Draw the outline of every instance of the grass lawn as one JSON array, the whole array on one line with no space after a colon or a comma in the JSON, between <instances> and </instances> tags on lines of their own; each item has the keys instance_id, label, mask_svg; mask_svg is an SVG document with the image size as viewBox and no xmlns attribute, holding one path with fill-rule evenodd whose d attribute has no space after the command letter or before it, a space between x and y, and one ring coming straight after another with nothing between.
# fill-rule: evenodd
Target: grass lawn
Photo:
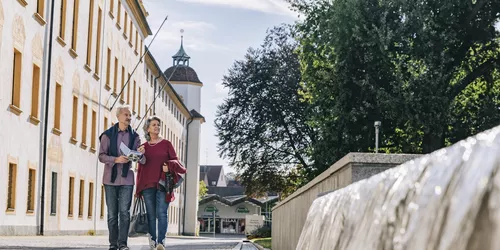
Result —
<instances>
[{"instance_id":1,"label":"grass lawn","mask_svg":"<svg viewBox=\"0 0 500 250\"><path fill-rule=\"evenodd\" d=\"M258 239L254 239L251 241L260 245L265 248L271 249L271 238L256 238Z\"/></svg>"}]
</instances>

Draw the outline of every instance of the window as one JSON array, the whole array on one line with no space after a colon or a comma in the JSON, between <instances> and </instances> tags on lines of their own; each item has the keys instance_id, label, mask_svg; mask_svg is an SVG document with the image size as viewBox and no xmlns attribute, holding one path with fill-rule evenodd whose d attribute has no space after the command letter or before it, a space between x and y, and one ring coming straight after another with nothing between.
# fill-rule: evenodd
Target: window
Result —
<instances>
[{"instance_id":1,"label":"window","mask_svg":"<svg viewBox=\"0 0 500 250\"><path fill-rule=\"evenodd\" d=\"M76 54L77 43L78 33L78 23L79 5L79 0L74 0L73 19L73 25L72 30L73 28L72 37L71 50Z\"/></svg>"},{"instance_id":2,"label":"window","mask_svg":"<svg viewBox=\"0 0 500 250\"><path fill-rule=\"evenodd\" d=\"M146 68L146 82L149 82L149 70L150 69Z\"/></svg>"},{"instance_id":3,"label":"window","mask_svg":"<svg viewBox=\"0 0 500 250\"><path fill-rule=\"evenodd\" d=\"M89 8L89 20L88 25L87 44L87 50L86 67L90 72L91 58L91 50L92 46L91 41L92 43L93 24L93 14L94 4L94 0L89 0L90 7Z\"/></svg>"},{"instance_id":4,"label":"window","mask_svg":"<svg viewBox=\"0 0 500 250\"><path fill-rule=\"evenodd\" d=\"M93 182L89 182L89 191L88 208L88 218L92 218L93 214L93 210L94 192L94 184Z\"/></svg>"},{"instance_id":5,"label":"window","mask_svg":"<svg viewBox=\"0 0 500 250\"><path fill-rule=\"evenodd\" d=\"M13 70L12 94L12 99L11 103L10 110L18 115L21 113L20 106L21 83L22 65L22 54L18 50L14 49Z\"/></svg>"},{"instance_id":6,"label":"window","mask_svg":"<svg viewBox=\"0 0 500 250\"><path fill-rule=\"evenodd\" d=\"M15 211L16 195L16 190L17 170L17 164L13 163L9 163L8 176L8 184L7 205L7 211Z\"/></svg>"},{"instance_id":7,"label":"window","mask_svg":"<svg viewBox=\"0 0 500 250\"><path fill-rule=\"evenodd\" d=\"M92 110L92 116L91 139L91 151L92 149L95 153L96 147L96 115L96 111Z\"/></svg>"},{"instance_id":8,"label":"window","mask_svg":"<svg viewBox=\"0 0 500 250\"><path fill-rule=\"evenodd\" d=\"M142 58L143 52L143 41L141 38L140 43L140 55Z\"/></svg>"},{"instance_id":9,"label":"window","mask_svg":"<svg viewBox=\"0 0 500 250\"><path fill-rule=\"evenodd\" d=\"M102 20L102 12L101 8L98 8L98 13L97 28L97 32L96 51L96 55L95 70L95 75L98 76L100 72L99 70L100 62L100 56L101 38L101 32L102 26L101 28Z\"/></svg>"},{"instance_id":10,"label":"window","mask_svg":"<svg viewBox=\"0 0 500 250\"><path fill-rule=\"evenodd\" d=\"M114 1L116 0L110 0L110 7L109 14L110 12L112 19L114 16L113 17L114 8ZM121 0L117 0L119 1Z\"/></svg>"},{"instance_id":11,"label":"window","mask_svg":"<svg viewBox=\"0 0 500 250\"><path fill-rule=\"evenodd\" d=\"M100 218L103 219L104 219L105 209L105 196L104 185L101 185L101 193L100 210Z\"/></svg>"},{"instance_id":12,"label":"window","mask_svg":"<svg viewBox=\"0 0 500 250\"><path fill-rule=\"evenodd\" d=\"M73 104L72 125L72 129L70 141L74 143L76 143L77 131L77 126L78 108L78 98L77 96L73 96Z\"/></svg>"},{"instance_id":13,"label":"window","mask_svg":"<svg viewBox=\"0 0 500 250\"><path fill-rule=\"evenodd\" d=\"M126 39L127 37L127 21L128 17L127 19L128 15L126 11L124 14L124 28L123 35Z\"/></svg>"},{"instance_id":14,"label":"window","mask_svg":"<svg viewBox=\"0 0 500 250\"><path fill-rule=\"evenodd\" d=\"M133 95L132 108L132 112L135 113L136 101L136 85L137 85L135 80L134 79L133 91Z\"/></svg>"},{"instance_id":15,"label":"window","mask_svg":"<svg viewBox=\"0 0 500 250\"><path fill-rule=\"evenodd\" d=\"M111 50L108 46L107 52L106 69L106 78L105 87L108 91L110 88L110 79L111 71L110 73L111 63Z\"/></svg>"},{"instance_id":16,"label":"window","mask_svg":"<svg viewBox=\"0 0 500 250\"><path fill-rule=\"evenodd\" d=\"M129 36L129 44L132 48L133 31L133 28L132 19L130 21Z\"/></svg>"},{"instance_id":17,"label":"window","mask_svg":"<svg viewBox=\"0 0 500 250\"><path fill-rule=\"evenodd\" d=\"M44 16L44 5L45 1L43 0L38 0L37 3L37 12L36 12L39 16L43 18Z\"/></svg>"},{"instance_id":18,"label":"window","mask_svg":"<svg viewBox=\"0 0 500 250\"><path fill-rule=\"evenodd\" d=\"M61 118L60 120L61 114L61 92L62 92L61 88L62 88L60 84L58 83L56 83L55 96L55 105L54 110L55 108L54 117L54 132L59 135L61 133L60 130Z\"/></svg>"},{"instance_id":19,"label":"window","mask_svg":"<svg viewBox=\"0 0 500 250\"><path fill-rule=\"evenodd\" d=\"M35 195L36 175L36 170L34 169L29 169L28 180L28 186L27 205L27 213L34 213L35 205L35 199L36 193Z\"/></svg>"},{"instance_id":20,"label":"window","mask_svg":"<svg viewBox=\"0 0 500 250\"><path fill-rule=\"evenodd\" d=\"M138 94L138 115L140 118L141 114L140 110L141 104L141 87L139 87Z\"/></svg>"},{"instance_id":21,"label":"window","mask_svg":"<svg viewBox=\"0 0 500 250\"><path fill-rule=\"evenodd\" d=\"M80 180L79 195L79 206L78 217L81 218L83 217L84 203L84 180L82 179Z\"/></svg>"},{"instance_id":22,"label":"window","mask_svg":"<svg viewBox=\"0 0 500 250\"><path fill-rule=\"evenodd\" d=\"M121 78L122 76L121 87L121 92L124 88L125 80L125 68L126 67L122 66L122 71ZM120 101L123 105L124 101L124 97L123 92L120 96Z\"/></svg>"},{"instance_id":23,"label":"window","mask_svg":"<svg viewBox=\"0 0 500 250\"><path fill-rule=\"evenodd\" d=\"M138 49L138 32L136 29L135 36L135 52L137 55Z\"/></svg>"},{"instance_id":24,"label":"window","mask_svg":"<svg viewBox=\"0 0 500 250\"><path fill-rule=\"evenodd\" d=\"M115 57L115 61L114 74L114 81L113 92L116 96L117 90L116 92L117 88L118 74L118 59L119 58Z\"/></svg>"},{"instance_id":25,"label":"window","mask_svg":"<svg viewBox=\"0 0 500 250\"><path fill-rule=\"evenodd\" d=\"M70 177L69 180L69 187L68 204L68 215L69 217L73 217L74 195L74 177Z\"/></svg>"},{"instance_id":26,"label":"window","mask_svg":"<svg viewBox=\"0 0 500 250\"><path fill-rule=\"evenodd\" d=\"M66 0L61 0L61 4L60 9L61 13L60 18L59 35L59 38L62 40L66 39L65 38L65 29L66 13L66 9L67 5Z\"/></svg>"},{"instance_id":27,"label":"window","mask_svg":"<svg viewBox=\"0 0 500 250\"><path fill-rule=\"evenodd\" d=\"M52 179L51 188L51 196L50 213L51 215L55 215L57 210L57 179L57 174L56 172L52 172L51 181Z\"/></svg>"},{"instance_id":28,"label":"window","mask_svg":"<svg viewBox=\"0 0 500 250\"><path fill-rule=\"evenodd\" d=\"M82 128L82 140L81 145L84 149L85 148L87 147L86 143L88 142L86 141L87 135L87 118L88 108L87 104L83 104L83 111Z\"/></svg>"},{"instance_id":29,"label":"window","mask_svg":"<svg viewBox=\"0 0 500 250\"><path fill-rule=\"evenodd\" d=\"M127 104L130 104L130 84L127 84ZM127 82L129 82L131 77L131 76L130 72L128 75Z\"/></svg>"},{"instance_id":30,"label":"window","mask_svg":"<svg viewBox=\"0 0 500 250\"><path fill-rule=\"evenodd\" d=\"M39 102L39 98L40 78L40 69L37 65L33 64L33 68L32 87L32 93L31 108L31 112L30 119L34 124L38 124L39 122L38 118Z\"/></svg>"},{"instance_id":31,"label":"window","mask_svg":"<svg viewBox=\"0 0 500 250\"><path fill-rule=\"evenodd\" d=\"M104 127L103 131L107 130L108 119L105 115L104 118L104 125L103 123Z\"/></svg>"},{"instance_id":32,"label":"window","mask_svg":"<svg viewBox=\"0 0 500 250\"><path fill-rule=\"evenodd\" d=\"M121 15L121 0L118 0L118 7L117 22L117 26L120 30Z\"/></svg>"}]
</instances>

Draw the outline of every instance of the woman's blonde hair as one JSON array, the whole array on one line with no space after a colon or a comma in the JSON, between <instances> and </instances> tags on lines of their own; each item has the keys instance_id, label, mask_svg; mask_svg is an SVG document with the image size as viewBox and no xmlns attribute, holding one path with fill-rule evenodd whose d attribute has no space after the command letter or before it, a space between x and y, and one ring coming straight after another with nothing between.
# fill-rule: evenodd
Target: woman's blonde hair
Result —
<instances>
[{"instance_id":1,"label":"woman's blonde hair","mask_svg":"<svg viewBox=\"0 0 500 250\"><path fill-rule=\"evenodd\" d=\"M161 119L157 116L150 116L146 121L143 127L145 138L148 142L149 140L150 142L151 138L148 131L150 125L153 120L155 120L159 122L161 126L162 122Z\"/></svg>"}]
</instances>

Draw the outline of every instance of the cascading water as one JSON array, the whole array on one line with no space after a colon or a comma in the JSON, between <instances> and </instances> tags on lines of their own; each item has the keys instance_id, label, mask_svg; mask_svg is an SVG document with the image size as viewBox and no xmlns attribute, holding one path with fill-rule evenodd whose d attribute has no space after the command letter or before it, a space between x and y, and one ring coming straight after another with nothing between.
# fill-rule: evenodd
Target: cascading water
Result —
<instances>
[{"instance_id":1,"label":"cascading water","mask_svg":"<svg viewBox=\"0 0 500 250\"><path fill-rule=\"evenodd\" d=\"M411 161L316 199L311 206L296 249L301 250L460 250L500 250L500 172L500 126L430 154Z\"/></svg>"}]
</instances>

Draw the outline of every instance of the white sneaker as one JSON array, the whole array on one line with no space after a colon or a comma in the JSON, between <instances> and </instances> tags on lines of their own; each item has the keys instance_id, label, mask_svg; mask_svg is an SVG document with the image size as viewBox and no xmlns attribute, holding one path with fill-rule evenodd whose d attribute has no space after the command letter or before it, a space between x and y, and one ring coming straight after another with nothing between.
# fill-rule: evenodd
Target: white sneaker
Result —
<instances>
[{"instance_id":1,"label":"white sneaker","mask_svg":"<svg viewBox=\"0 0 500 250\"><path fill-rule=\"evenodd\" d=\"M156 250L166 250L166 249L163 244L158 244Z\"/></svg>"},{"instance_id":2,"label":"white sneaker","mask_svg":"<svg viewBox=\"0 0 500 250\"><path fill-rule=\"evenodd\" d=\"M157 246L156 242L154 241L150 238L149 237L149 242L150 250L155 250Z\"/></svg>"}]
</instances>

